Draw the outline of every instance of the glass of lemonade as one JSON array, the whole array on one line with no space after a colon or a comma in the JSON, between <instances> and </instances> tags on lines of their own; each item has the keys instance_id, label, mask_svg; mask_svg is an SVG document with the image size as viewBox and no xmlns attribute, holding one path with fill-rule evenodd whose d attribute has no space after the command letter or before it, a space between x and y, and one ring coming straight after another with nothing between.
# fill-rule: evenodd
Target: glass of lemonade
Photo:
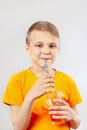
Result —
<instances>
[{"instance_id":1,"label":"glass of lemonade","mask_svg":"<svg viewBox=\"0 0 87 130\"><path fill-rule=\"evenodd\" d=\"M53 100L57 98L61 100L64 100L64 95L62 91L57 91L59 92L53 92L48 94L47 97L46 102L49 108L49 106L54 106L59 105L59 104L55 104L57 103ZM60 124L64 123L64 120L56 119L53 118L54 115L57 116L62 116L58 114L51 114L50 113L50 117L53 124ZM50 111L54 111L56 110L52 110ZM60 105L61 105L62 104L60 104Z\"/></svg>"}]
</instances>

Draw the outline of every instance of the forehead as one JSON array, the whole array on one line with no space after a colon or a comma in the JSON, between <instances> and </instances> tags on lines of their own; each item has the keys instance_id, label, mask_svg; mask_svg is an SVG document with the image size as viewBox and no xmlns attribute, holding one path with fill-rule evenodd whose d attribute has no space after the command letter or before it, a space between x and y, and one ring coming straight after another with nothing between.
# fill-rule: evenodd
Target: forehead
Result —
<instances>
[{"instance_id":1,"label":"forehead","mask_svg":"<svg viewBox=\"0 0 87 130\"><path fill-rule=\"evenodd\" d=\"M32 41L36 42L40 41L45 42L53 42L58 43L59 38L55 36L49 32L47 31L33 30L30 35L30 39L31 43Z\"/></svg>"}]
</instances>

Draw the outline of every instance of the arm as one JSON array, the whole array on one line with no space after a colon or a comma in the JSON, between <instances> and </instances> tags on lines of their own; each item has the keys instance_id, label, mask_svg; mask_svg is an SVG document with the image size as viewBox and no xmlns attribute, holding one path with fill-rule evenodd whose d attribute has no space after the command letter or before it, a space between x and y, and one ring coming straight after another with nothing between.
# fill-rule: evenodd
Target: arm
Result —
<instances>
[{"instance_id":1,"label":"arm","mask_svg":"<svg viewBox=\"0 0 87 130\"><path fill-rule=\"evenodd\" d=\"M51 77L47 74L38 79L34 85L33 85L31 89L27 94L22 105L20 106L13 106L9 107L11 108L12 119L13 125L14 130L25 130L29 127L30 123L32 108L34 101L35 100L43 95L47 93L52 92L56 89L53 88L53 89L48 90L50 89L46 89L50 86L53 86L54 87L54 83L52 77Z\"/></svg>"},{"instance_id":2,"label":"arm","mask_svg":"<svg viewBox=\"0 0 87 130\"><path fill-rule=\"evenodd\" d=\"M26 130L30 122L31 113L32 109L33 102L35 102L28 96L30 95L27 95L22 105L23 106L10 106L11 110L12 118L13 126L14 130Z\"/></svg>"}]
</instances>

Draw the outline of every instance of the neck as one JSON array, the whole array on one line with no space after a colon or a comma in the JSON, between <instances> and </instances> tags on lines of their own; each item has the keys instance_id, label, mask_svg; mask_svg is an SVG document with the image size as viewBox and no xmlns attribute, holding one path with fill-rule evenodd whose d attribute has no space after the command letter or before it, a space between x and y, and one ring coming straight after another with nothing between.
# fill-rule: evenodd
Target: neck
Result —
<instances>
[{"instance_id":1,"label":"neck","mask_svg":"<svg viewBox=\"0 0 87 130\"><path fill-rule=\"evenodd\" d=\"M31 70L36 76L41 77L42 75L48 73L46 72L44 67L34 66L33 67L32 65ZM52 76L56 75L55 74L55 70L50 67L49 68L49 74Z\"/></svg>"}]
</instances>

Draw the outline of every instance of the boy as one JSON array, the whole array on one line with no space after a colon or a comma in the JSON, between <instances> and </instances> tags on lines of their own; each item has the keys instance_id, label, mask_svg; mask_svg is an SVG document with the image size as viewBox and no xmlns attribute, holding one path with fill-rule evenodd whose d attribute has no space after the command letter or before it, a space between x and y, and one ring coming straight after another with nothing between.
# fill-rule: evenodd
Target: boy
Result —
<instances>
[{"instance_id":1,"label":"boy","mask_svg":"<svg viewBox=\"0 0 87 130\"><path fill-rule=\"evenodd\" d=\"M26 47L27 53L31 56L32 60L32 66L29 68L18 73L13 75L10 80L3 98L3 102L11 107L11 111L13 126L14 130L70 130L70 128L74 128L74 129L78 128L79 124L80 124L80 120L76 107L76 105L82 102L82 100L75 83L71 77L51 67L52 63L53 64L60 49L59 39L60 39L59 33L56 27L52 23L45 21L39 21L35 23L28 29L28 30L26 38ZM55 88L58 93L58 91L62 91L64 95L64 100L57 99L59 98L54 99L55 105L53 106L48 107L46 103L47 95L53 93L51 92L55 92ZM55 123L53 125L49 115L53 115L51 114L55 114L51 117L55 120L61 120L59 121L64 121L59 124ZM49 73L46 72L46 65L48 68ZM50 87L51 85L51 89L47 89ZM49 114L48 112L49 109Z\"/></svg>"}]
</instances>

